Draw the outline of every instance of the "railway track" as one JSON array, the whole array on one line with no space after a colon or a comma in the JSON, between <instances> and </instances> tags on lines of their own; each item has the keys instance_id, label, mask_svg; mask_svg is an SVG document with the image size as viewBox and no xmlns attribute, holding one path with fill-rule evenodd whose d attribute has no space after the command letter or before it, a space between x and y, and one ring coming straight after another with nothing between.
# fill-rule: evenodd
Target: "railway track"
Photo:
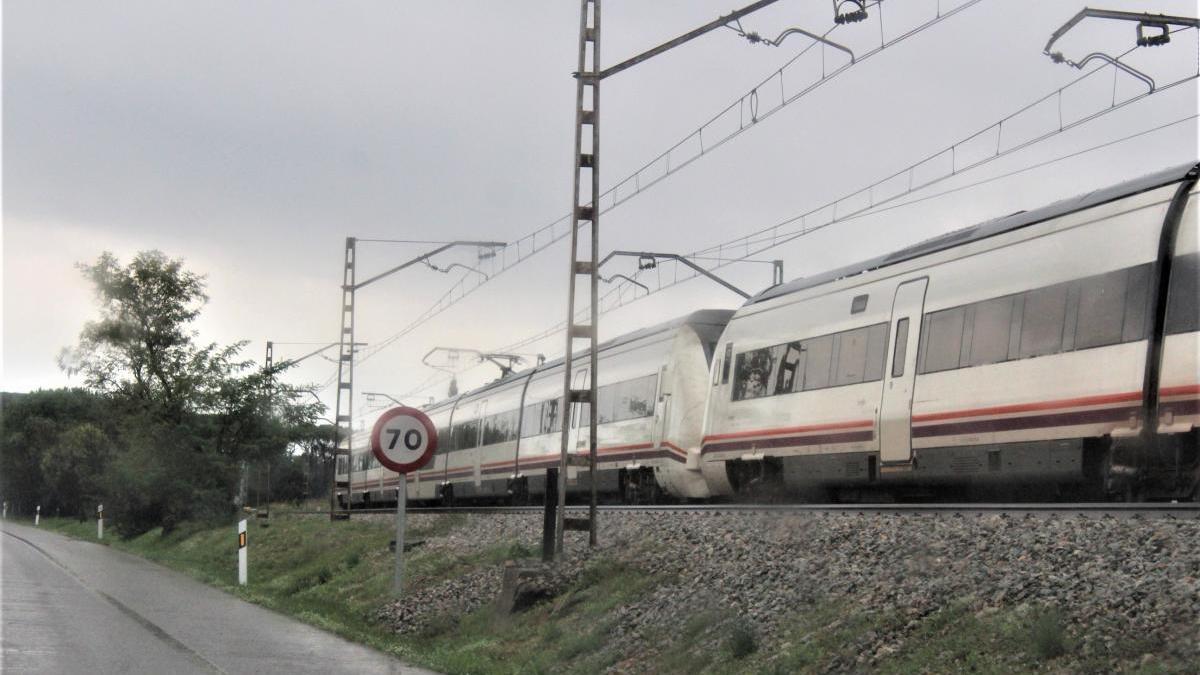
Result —
<instances>
[{"instance_id":1,"label":"railway track","mask_svg":"<svg viewBox=\"0 0 1200 675\"><path fill-rule=\"evenodd\" d=\"M641 513L645 512L711 514L750 513L805 514L921 514L944 515L983 515L1002 514L1024 516L1144 517L1200 519L1200 503L918 503L896 504L737 504L599 505L598 510L605 513ZM406 510L411 514L542 514L543 506L495 506L421 507L411 506ZM395 513L394 508L354 509L353 514L376 514ZM275 511L274 515L326 515L328 511ZM567 511L585 511L587 505L567 505Z\"/></svg>"}]
</instances>

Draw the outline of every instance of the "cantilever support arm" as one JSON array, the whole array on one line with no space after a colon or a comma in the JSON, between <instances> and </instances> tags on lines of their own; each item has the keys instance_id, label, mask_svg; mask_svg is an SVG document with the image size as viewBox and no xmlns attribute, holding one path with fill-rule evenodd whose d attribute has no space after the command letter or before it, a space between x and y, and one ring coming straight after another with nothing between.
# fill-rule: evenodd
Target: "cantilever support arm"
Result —
<instances>
[{"instance_id":1,"label":"cantilever support arm","mask_svg":"<svg viewBox=\"0 0 1200 675\"><path fill-rule=\"evenodd\" d=\"M1139 12L1133 12L1093 9L1085 7L1073 17L1052 33L1044 48L1044 54L1055 57L1051 50L1055 42L1086 18L1095 18L1115 20L1134 21L1144 24L1159 26L1175 25L1195 28L1200 27L1200 20L1190 17L1165 15ZM1060 52L1057 58L1061 58Z\"/></svg>"},{"instance_id":2,"label":"cantilever support arm","mask_svg":"<svg viewBox=\"0 0 1200 675\"><path fill-rule=\"evenodd\" d=\"M302 356L292 359L285 359L273 365L270 369L270 373L278 372L308 359L334 347L338 347L341 343L337 342L332 342L310 352ZM352 347L361 347L367 344L362 342L355 342Z\"/></svg>"},{"instance_id":3,"label":"cantilever support arm","mask_svg":"<svg viewBox=\"0 0 1200 675\"><path fill-rule=\"evenodd\" d=\"M682 263L702 275L746 299L752 298L751 294L746 292L698 265L684 256L672 253L625 251L612 251L600 261L597 268L601 267L613 258L618 256L629 257L672 259Z\"/></svg>"},{"instance_id":4,"label":"cantilever support arm","mask_svg":"<svg viewBox=\"0 0 1200 675\"><path fill-rule=\"evenodd\" d=\"M355 284L350 290L358 290L378 280L416 264L423 262L436 255L456 246L472 246L496 248L501 248L507 246L506 242L483 241L454 241L427 252L408 261L376 275L360 283Z\"/></svg>"},{"instance_id":5,"label":"cantilever support arm","mask_svg":"<svg viewBox=\"0 0 1200 675\"><path fill-rule=\"evenodd\" d=\"M728 24L774 3L779 0L759 0L750 5L734 11L711 22L690 31L671 40L608 68L600 70L598 74L583 74L575 73L577 77L590 75L596 79L603 79L634 66L655 56Z\"/></svg>"}]
</instances>

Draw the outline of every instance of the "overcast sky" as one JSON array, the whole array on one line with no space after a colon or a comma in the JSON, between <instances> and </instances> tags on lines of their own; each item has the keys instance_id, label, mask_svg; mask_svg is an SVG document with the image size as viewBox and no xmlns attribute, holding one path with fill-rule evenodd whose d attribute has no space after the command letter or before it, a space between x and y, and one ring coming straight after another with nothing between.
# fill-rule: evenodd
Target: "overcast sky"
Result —
<instances>
[{"instance_id":1,"label":"overcast sky","mask_svg":"<svg viewBox=\"0 0 1200 675\"><path fill-rule=\"evenodd\" d=\"M512 2L73 2L6 0L3 7L3 388L12 392L73 384L54 361L96 311L90 289L73 266L110 249L125 262L140 249L159 249L207 277L211 299L198 326L205 341L249 340L247 355L260 359L265 344L336 340L344 238L514 240L568 211L570 203L578 3L565 0ZM1082 7L1081 1L984 0L856 66L603 218L602 248L691 251L759 229L868 185L1001 118L1080 75L1040 53L1051 32ZM834 226L759 257L784 258L787 277L807 276L977 222L1197 159L1197 127L1194 119L1145 136L949 196ZM776 48L749 44L723 29L603 83L603 186L624 177L749 90L809 44L795 35ZM560 243L482 287L467 299L360 365L355 388L402 396L434 374L419 361L435 345L495 349L547 328L565 316L566 245ZM939 185L933 192L1004 173L1197 114L1194 79ZM602 61L611 64L731 10L730 0L659 1L608 0L604 3ZM378 344L431 304L459 275L414 268L360 292L358 338ZM604 316L605 338L695 309L738 306L738 296L696 280ZM742 23L771 37L792 26L822 33L833 24L829 0L785 0ZM1140 50L1129 58L1161 82L1196 72L1195 30L1179 33L1168 47ZM1133 46L1134 26L1089 21L1062 42L1069 58L1097 51L1117 54ZM890 38L963 0L889 0L883 4L885 36ZM422 246L360 244L360 279L424 251ZM879 42L878 8L867 23L840 28L835 36L860 53ZM1194 1L1110 1L1105 8L1195 14ZM336 369L331 359L312 358L287 375L296 383L324 383ZM758 291L771 279L768 267L745 265L727 270L733 282ZM1064 103L1073 110L1104 105L1113 95L1111 79ZM523 351L561 354L563 337L556 336ZM477 368L462 375L467 386L494 378L495 369ZM300 356L312 347L280 344L276 358ZM473 264L474 250L437 260ZM444 396L444 382L408 397ZM1132 79L1117 81L1120 97L1137 90ZM332 405L332 387L319 393Z\"/></svg>"}]
</instances>

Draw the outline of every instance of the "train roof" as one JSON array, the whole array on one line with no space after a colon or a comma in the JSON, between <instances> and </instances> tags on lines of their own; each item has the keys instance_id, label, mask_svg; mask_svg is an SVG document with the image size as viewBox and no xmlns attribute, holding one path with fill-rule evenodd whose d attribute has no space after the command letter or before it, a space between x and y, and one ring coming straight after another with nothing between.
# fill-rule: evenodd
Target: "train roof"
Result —
<instances>
[{"instance_id":1,"label":"train roof","mask_svg":"<svg viewBox=\"0 0 1200 675\"><path fill-rule=\"evenodd\" d=\"M750 305L838 280L1008 232L1118 199L1181 181L1191 171L1200 167L1193 162L1153 173L1108 187L1058 201L1033 210L1024 210L930 238L900 250L814 276L798 278L763 291L748 300L744 306Z\"/></svg>"},{"instance_id":2,"label":"train roof","mask_svg":"<svg viewBox=\"0 0 1200 675\"><path fill-rule=\"evenodd\" d=\"M617 347L657 334L677 329L683 325L694 326L713 325L724 326L734 314L734 310L712 309L705 309L624 334L598 344L599 353ZM564 358L560 357L546 362L534 368L519 371L484 385L424 407L424 409L438 408L461 398L476 395L530 375L533 370L545 371L558 366L564 362ZM578 351L576 359L589 353L588 348Z\"/></svg>"}]
</instances>

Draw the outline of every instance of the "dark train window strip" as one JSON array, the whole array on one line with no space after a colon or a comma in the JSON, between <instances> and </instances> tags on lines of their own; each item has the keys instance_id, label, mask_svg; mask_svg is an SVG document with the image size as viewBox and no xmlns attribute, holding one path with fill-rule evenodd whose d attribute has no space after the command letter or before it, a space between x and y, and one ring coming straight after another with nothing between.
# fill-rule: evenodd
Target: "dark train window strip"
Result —
<instances>
[{"instance_id":1,"label":"dark train window strip","mask_svg":"<svg viewBox=\"0 0 1200 675\"><path fill-rule=\"evenodd\" d=\"M923 316L918 363L918 374L932 373L1111 345L1145 339L1150 265L1144 264L1107 273L928 313Z\"/></svg>"},{"instance_id":2,"label":"dark train window strip","mask_svg":"<svg viewBox=\"0 0 1200 675\"><path fill-rule=\"evenodd\" d=\"M885 322L846 331L789 342L737 354L734 369L734 385L731 392L732 400L744 400L881 380L883 374L888 327Z\"/></svg>"}]
</instances>

